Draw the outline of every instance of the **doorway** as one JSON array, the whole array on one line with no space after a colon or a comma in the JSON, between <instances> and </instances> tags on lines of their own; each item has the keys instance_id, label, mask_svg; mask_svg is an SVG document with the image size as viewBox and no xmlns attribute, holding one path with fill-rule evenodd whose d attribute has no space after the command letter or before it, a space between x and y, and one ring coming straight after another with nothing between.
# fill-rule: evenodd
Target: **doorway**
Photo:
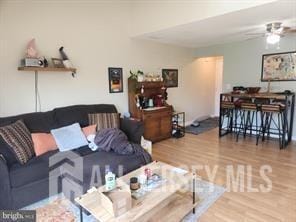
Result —
<instances>
[{"instance_id":1,"label":"doorway","mask_svg":"<svg viewBox=\"0 0 296 222\"><path fill-rule=\"evenodd\" d=\"M205 117L218 117L220 110L220 95L223 90L223 65L224 61L222 56L216 56L212 57L205 57L197 59L198 63L197 67L198 75L199 75L198 80L196 87L204 90L203 96L205 96L199 100L202 102L204 110L203 111L207 116ZM199 94L203 92L199 92Z\"/></svg>"},{"instance_id":2,"label":"doorway","mask_svg":"<svg viewBox=\"0 0 296 222\"><path fill-rule=\"evenodd\" d=\"M216 64L215 71L215 93L214 104L215 102L214 109L214 116L218 117L219 116L220 108L220 95L223 91L223 65L224 61L222 56L220 57L216 57Z\"/></svg>"}]
</instances>

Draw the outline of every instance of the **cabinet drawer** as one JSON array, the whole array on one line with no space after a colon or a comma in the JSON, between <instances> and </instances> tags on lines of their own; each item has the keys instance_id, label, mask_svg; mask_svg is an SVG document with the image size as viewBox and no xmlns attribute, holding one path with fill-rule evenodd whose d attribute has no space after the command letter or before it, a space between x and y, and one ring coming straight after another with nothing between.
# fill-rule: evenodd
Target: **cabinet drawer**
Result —
<instances>
[{"instance_id":1,"label":"cabinet drawer","mask_svg":"<svg viewBox=\"0 0 296 222\"><path fill-rule=\"evenodd\" d=\"M171 119L172 113L171 111L164 111L160 112L157 112L145 113L143 116L144 121L146 119L157 118L166 117L170 117Z\"/></svg>"}]
</instances>

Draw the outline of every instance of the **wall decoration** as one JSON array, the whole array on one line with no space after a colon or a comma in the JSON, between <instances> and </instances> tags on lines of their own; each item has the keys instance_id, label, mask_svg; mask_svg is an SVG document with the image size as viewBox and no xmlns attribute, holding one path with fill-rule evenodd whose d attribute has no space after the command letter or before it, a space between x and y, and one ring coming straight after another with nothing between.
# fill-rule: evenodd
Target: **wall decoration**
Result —
<instances>
[{"instance_id":1,"label":"wall decoration","mask_svg":"<svg viewBox=\"0 0 296 222\"><path fill-rule=\"evenodd\" d=\"M26 58L37 58L39 57L38 52L36 46L35 40L34 38L30 40L27 45L26 54Z\"/></svg>"},{"instance_id":2,"label":"wall decoration","mask_svg":"<svg viewBox=\"0 0 296 222\"><path fill-rule=\"evenodd\" d=\"M270 54L266 54L262 56L262 64L261 81L296 81L296 51L292 51L294 52L287 52Z\"/></svg>"},{"instance_id":3,"label":"wall decoration","mask_svg":"<svg viewBox=\"0 0 296 222\"><path fill-rule=\"evenodd\" d=\"M109 76L109 92L112 93L118 93L123 92L123 81L122 72L122 68L116 68L110 67L108 68Z\"/></svg>"},{"instance_id":4,"label":"wall decoration","mask_svg":"<svg viewBox=\"0 0 296 222\"><path fill-rule=\"evenodd\" d=\"M67 68L73 68L73 65L64 51L64 47L63 46L59 48L59 51L61 55L63 62L64 66Z\"/></svg>"},{"instance_id":5,"label":"wall decoration","mask_svg":"<svg viewBox=\"0 0 296 222\"><path fill-rule=\"evenodd\" d=\"M64 68L63 60L58 58L52 58L51 61L52 59L52 63L55 68Z\"/></svg>"},{"instance_id":6,"label":"wall decoration","mask_svg":"<svg viewBox=\"0 0 296 222\"><path fill-rule=\"evenodd\" d=\"M166 87L178 87L178 69L162 69L162 77Z\"/></svg>"}]
</instances>

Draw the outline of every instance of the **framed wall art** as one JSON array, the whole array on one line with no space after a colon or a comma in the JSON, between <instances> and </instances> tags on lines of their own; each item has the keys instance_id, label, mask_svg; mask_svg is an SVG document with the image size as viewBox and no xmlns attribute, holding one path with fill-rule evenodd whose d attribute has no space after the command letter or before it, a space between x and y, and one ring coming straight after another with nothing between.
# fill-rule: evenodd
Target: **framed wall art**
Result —
<instances>
[{"instance_id":1,"label":"framed wall art","mask_svg":"<svg viewBox=\"0 0 296 222\"><path fill-rule=\"evenodd\" d=\"M119 93L123 92L123 81L122 68L118 68L110 67L108 68L109 80L109 92L112 93Z\"/></svg>"},{"instance_id":2,"label":"framed wall art","mask_svg":"<svg viewBox=\"0 0 296 222\"><path fill-rule=\"evenodd\" d=\"M64 68L63 60L58 58L51 58L53 66L56 68Z\"/></svg>"},{"instance_id":3,"label":"framed wall art","mask_svg":"<svg viewBox=\"0 0 296 222\"><path fill-rule=\"evenodd\" d=\"M178 87L178 69L162 69L162 76L164 83L165 86L169 88L170 87Z\"/></svg>"},{"instance_id":4,"label":"framed wall art","mask_svg":"<svg viewBox=\"0 0 296 222\"><path fill-rule=\"evenodd\" d=\"M270 54L266 54L262 56L262 66L261 77L261 81L296 81L296 51L291 51L293 52L286 52Z\"/></svg>"}]
</instances>

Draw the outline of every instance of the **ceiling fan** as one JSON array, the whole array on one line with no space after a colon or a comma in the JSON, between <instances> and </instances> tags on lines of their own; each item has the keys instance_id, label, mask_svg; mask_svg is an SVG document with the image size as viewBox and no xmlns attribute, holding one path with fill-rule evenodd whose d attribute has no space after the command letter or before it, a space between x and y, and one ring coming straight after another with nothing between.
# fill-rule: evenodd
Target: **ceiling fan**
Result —
<instances>
[{"instance_id":1,"label":"ceiling fan","mask_svg":"<svg viewBox=\"0 0 296 222\"><path fill-rule=\"evenodd\" d=\"M265 36L266 38L266 43L270 44L274 44L279 43L281 37L283 37L289 34L296 34L296 28L292 28L287 26L283 26L282 23L283 22L272 22L274 23L270 23L266 24L266 32L264 33L247 33L247 35L258 35Z\"/></svg>"}]
</instances>

